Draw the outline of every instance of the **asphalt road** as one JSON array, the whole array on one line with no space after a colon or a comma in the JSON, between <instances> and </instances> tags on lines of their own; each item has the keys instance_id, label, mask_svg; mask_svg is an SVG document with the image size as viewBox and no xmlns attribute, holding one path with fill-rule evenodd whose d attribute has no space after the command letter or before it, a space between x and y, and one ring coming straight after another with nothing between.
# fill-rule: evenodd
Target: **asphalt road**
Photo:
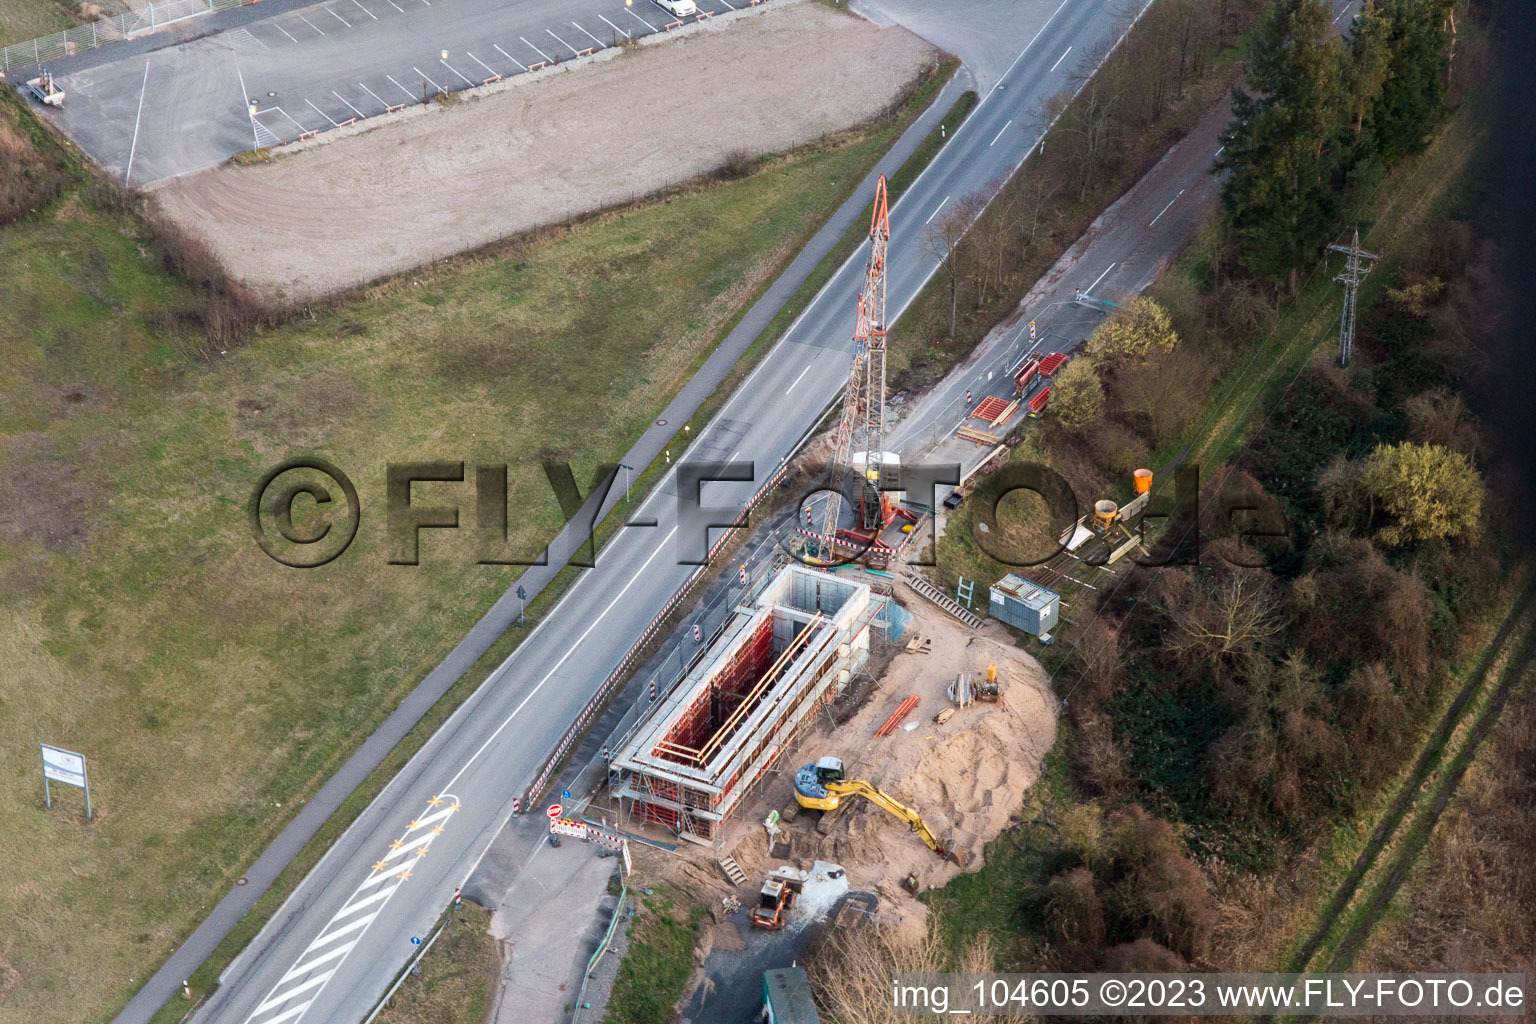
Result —
<instances>
[{"instance_id":1,"label":"asphalt road","mask_svg":"<svg viewBox=\"0 0 1536 1024\"><path fill-rule=\"evenodd\" d=\"M337 842L232 967L195 1020L220 1022L353 1021L367 1013L457 887L463 883L510 813L510 799L533 777L543 756L662 604L693 569L684 562L703 539L678 527L675 475L669 475L634 516L657 525L625 528L517 650L425 746ZM1085 50L1122 32L1112 0L1024 0L1037 17L1024 49L926 171L893 208L888 281L890 320L896 319L936 269L937 260L922 244L923 228L947 203L1013 171L1039 139L1031 117L1042 99L1068 85L1072 64L1055 58L1071 47ZM846 375L863 253L850 258L695 442L689 457L749 460L766 476L838 394ZM705 505L735 506L756 490L757 483L716 483L705 486ZM147 993L118 1019L145 1020L156 1007L154 993ZM358 887L382 874L385 879L362 891ZM570 553L557 546L552 562Z\"/></svg>"},{"instance_id":2,"label":"asphalt road","mask_svg":"<svg viewBox=\"0 0 1536 1024\"><path fill-rule=\"evenodd\" d=\"M153 35L104 47L48 64L69 94L64 110L45 113L103 168L136 187L219 164L238 152L273 145L385 112L388 108L479 86L494 76L509 77L658 32L673 18L649 0L560 0L323 0L317 3L262 3L185 21ZM699 11L720 14L748 6L748 0L698 0Z\"/></svg>"}]
</instances>

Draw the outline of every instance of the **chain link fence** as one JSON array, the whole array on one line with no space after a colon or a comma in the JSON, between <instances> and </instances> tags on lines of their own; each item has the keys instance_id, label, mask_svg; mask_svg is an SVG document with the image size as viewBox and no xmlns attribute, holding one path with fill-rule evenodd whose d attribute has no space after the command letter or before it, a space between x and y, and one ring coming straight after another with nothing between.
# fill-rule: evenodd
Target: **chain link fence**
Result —
<instances>
[{"instance_id":1,"label":"chain link fence","mask_svg":"<svg viewBox=\"0 0 1536 1024\"><path fill-rule=\"evenodd\" d=\"M39 66L43 63L86 51L111 41L133 38L188 19L244 5L256 0L166 0L152 3L142 9L99 20L26 42L6 46L0 49L0 69L8 75L14 70Z\"/></svg>"}]
</instances>

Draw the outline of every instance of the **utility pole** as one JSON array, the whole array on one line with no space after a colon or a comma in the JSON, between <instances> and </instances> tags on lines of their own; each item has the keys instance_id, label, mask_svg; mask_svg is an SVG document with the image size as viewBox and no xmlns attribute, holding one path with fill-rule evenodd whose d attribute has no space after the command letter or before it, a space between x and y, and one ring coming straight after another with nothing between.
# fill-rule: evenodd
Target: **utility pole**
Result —
<instances>
[{"instance_id":1,"label":"utility pole","mask_svg":"<svg viewBox=\"0 0 1536 1024\"><path fill-rule=\"evenodd\" d=\"M1347 256L1344 270L1334 279L1345 284L1345 296L1340 328L1339 345L1340 367L1348 365L1353 351L1356 315L1356 296L1358 284L1370 270L1370 262L1376 261L1379 257L1360 248L1358 228L1355 228L1351 245L1329 244L1328 250L1343 253Z\"/></svg>"}]
</instances>

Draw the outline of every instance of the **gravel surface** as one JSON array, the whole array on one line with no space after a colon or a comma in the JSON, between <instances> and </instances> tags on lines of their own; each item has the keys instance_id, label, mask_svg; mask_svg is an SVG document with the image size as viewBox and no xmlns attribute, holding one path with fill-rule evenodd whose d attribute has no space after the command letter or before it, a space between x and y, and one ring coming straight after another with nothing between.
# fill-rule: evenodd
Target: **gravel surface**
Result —
<instances>
[{"instance_id":1,"label":"gravel surface","mask_svg":"<svg viewBox=\"0 0 1536 1024\"><path fill-rule=\"evenodd\" d=\"M900 27L884 27L808 2L788 2L759 11L721 17L623 51L610 50L545 74L519 77L450 104L426 106L321 137L326 140L262 165L221 167L169 181L156 191L164 212L207 241L232 275L271 297L304 298L359 284L547 223L624 201L717 168L734 148L767 153L853 125L883 111L937 54L930 46Z\"/></svg>"}]
</instances>

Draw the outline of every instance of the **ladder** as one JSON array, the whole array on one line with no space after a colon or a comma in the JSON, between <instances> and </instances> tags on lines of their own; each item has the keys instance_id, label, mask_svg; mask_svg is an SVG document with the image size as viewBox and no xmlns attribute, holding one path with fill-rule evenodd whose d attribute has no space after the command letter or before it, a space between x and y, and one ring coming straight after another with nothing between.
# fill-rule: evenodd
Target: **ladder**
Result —
<instances>
[{"instance_id":1,"label":"ladder","mask_svg":"<svg viewBox=\"0 0 1536 1024\"><path fill-rule=\"evenodd\" d=\"M721 855L717 862L727 876L735 886L739 887L747 883L748 879L745 873L729 855Z\"/></svg>"},{"instance_id":2,"label":"ladder","mask_svg":"<svg viewBox=\"0 0 1536 1024\"><path fill-rule=\"evenodd\" d=\"M915 592L973 630L979 628L982 623L981 618L960 605L926 578L919 574L909 571L904 574L904 579Z\"/></svg>"}]
</instances>

